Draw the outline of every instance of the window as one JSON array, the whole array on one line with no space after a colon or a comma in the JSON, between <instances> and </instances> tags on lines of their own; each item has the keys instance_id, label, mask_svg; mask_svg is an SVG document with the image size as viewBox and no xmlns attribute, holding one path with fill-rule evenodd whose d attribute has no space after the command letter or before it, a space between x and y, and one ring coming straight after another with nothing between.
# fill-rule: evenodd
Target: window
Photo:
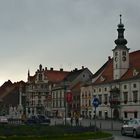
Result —
<instances>
[{"instance_id":1,"label":"window","mask_svg":"<svg viewBox=\"0 0 140 140\"><path fill-rule=\"evenodd\" d=\"M91 95L89 90L89 92L89 98Z\"/></svg>"},{"instance_id":2,"label":"window","mask_svg":"<svg viewBox=\"0 0 140 140\"><path fill-rule=\"evenodd\" d=\"M99 99L101 105L102 103L102 95L99 95Z\"/></svg>"},{"instance_id":3,"label":"window","mask_svg":"<svg viewBox=\"0 0 140 140\"><path fill-rule=\"evenodd\" d=\"M85 92L85 98L87 98L87 92Z\"/></svg>"},{"instance_id":4,"label":"window","mask_svg":"<svg viewBox=\"0 0 140 140\"><path fill-rule=\"evenodd\" d=\"M137 112L134 112L134 118L137 118Z\"/></svg>"},{"instance_id":5,"label":"window","mask_svg":"<svg viewBox=\"0 0 140 140\"><path fill-rule=\"evenodd\" d=\"M135 84L133 84L133 88L136 88L138 86Z\"/></svg>"},{"instance_id":6,"label":"window","mask_svg":"<svg viewBox=\"0 0 140 140\"><path fill-rule=\"evenodd\" d=\"M91 100L89 100L89 106L91 106Z\"/></svg>"},{"instance_id":7,"label":"window","mask_svg":"<svg viewBox=\"0 0 140 140\"><path fill-rule=\"evenodd\" d=\"M129 117L127 116L127 112L124 112L124 118L125 118Z\"/></svg>"},{"instance_id":8,"label":"window","mask_svg":"<svg viewBox=\"0 0 140 140\"><path fill-rule=\"evenodd\" d=\"M107 88L104 88L104 91L107 91Z\"/></svg>"},{"instance_id":9,"label":"window","mask_svg":"<svg viewBox=\"0 0 140 140\"><path fill-rule=\"evenodd\" d=\"M84 97L84 93L82 93L82 99Z\"/></svg>"},{"instance_id":10,"label":"window","mask_svg":"<svg viewBox=\"0 0 140 140\"><path fill-rule=\"evenodd\" d=\"M122 54L124 56L126 56L126 51L123 51Z\"/></svg>"},{"instance_id":11,"label":"window","mask_svg":"<svg viewBox=\"0 0 140 140\"><path fill-rule=\"evenodd\" d=\"M42 81L42 74L39 74L39 81Z\"/></svg>"},{"instance_id":12,"label":"window","mask_svg":"<svg viewBox=\"0 0 140 140\"><path fill-rule=\"evenodd\" d=\"M92 87L93 89L94 94L96 91L96 89Z\"/></svg>"},{"instance_id":13,"label":"window","mask_svg":"<svg viewBox=\"0 0 140 140\"><path fill-rule=\"evenodd\" d=\"M99 116L101 119L102 115L102 111L99 111Z\"/></svg>"},{"instance_id":14,"label":"window","mask_svg":"<svg viewBox=\"0 0 140 140\"><path fill-rule=\"evenodd\" d=\"M60 109L62 106L62 100L60 100Z\"/></svg>"},{"instance_id":15,"label":"window","mask_svg":"<svg viewBox=\"0 0 140 140\"><path fill-rule=\"evenodd\" d=\"M83 79L85 76L85 74L83 74Z\"/></svg>"},{"instance_id":16,"label":"window","mask_svg":"<svg viewBox=\"0 0 140 140\"><path fill-rule=\"evenodd\" d=\"M101 88L99 88L99 92L101 92Z\"/></svg>"},{"instance_id":17,"label":"window","mask_svg":"<svg viewBox=\"0 0 140 140\"><path fill-rule=\"evenodd\" d=\"M124 85L124 89L127 89L127 85Z\"/></svg>"},{"instance_id":18,"label":"window","mask_svg":"<svg viewBox=\"0 0 140 140\"><path fill-rule=\"evenodd\" d=\"M61 102L61 107L64 107L64 101Z\"/></svg>"},{"instance_id":19,"label":"window","mask_svg":"<svg viewBox=\"0 0 140 140\"><path fill-rule=\"evenodd\" d=\"M119 55L118 54L118 52L115 52L115 56Z\"/></svg>"},{"instance_id":20,"label":"window","mask_svg":"<svg viewBox=\"0 0 140 140\"><path fill-rule=\"evenodd\" d=\"M133 101L135 104L138 100L137 101L138 97L138 91L133 91Z\"/></svg>"},{"instance_id":21,"label":"window","mask_svg":"<svg viewBox=\"0 0 140 140\"><path fill-rule=\"evenodd\" d=\"M124 100L124 104L127 104L128 100L128 92L123 92Z\"/></svg>"},{"instance_id":22,"label":"window","mask_svg":"<svg viewBox=\"0 0 140 140\"><path fill-rule=\"evenodd\" d=\"M108 101L107 95L108 94L104 94L104 104L107 104L107 99Z\"/></svg>"}]
</instances>

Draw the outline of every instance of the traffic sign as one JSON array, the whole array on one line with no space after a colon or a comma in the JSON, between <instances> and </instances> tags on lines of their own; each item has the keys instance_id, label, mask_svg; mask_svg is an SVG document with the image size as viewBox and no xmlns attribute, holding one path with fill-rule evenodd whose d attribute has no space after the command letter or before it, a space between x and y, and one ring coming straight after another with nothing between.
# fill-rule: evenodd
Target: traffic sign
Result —
<instances>
[{"instance_id":1,"label":"traffic sign","mask_svg":"<svg viewBox=\"0 0 140 140\"><path fill-rule=\"evenodd\" d=\"M99 99L95 97L96 98L94 98L92 103L94 107L98 107L100 103Z\"/></svg>"}]
</instances>

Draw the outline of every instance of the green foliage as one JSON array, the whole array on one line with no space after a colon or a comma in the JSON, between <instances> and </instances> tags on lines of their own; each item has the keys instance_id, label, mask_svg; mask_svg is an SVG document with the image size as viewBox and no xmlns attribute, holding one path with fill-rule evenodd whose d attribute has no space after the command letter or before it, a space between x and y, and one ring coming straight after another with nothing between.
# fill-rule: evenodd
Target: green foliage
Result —
<instances>
[{"instance_id":1,"label":"green foliage","mask_svg":"<svg viewBox=\"0 0 140 140\"><path fill-rule=\"evenodd\" d=\"M98 131L99 132L95 132L91 131L93 129L86 127L88 128L80 127L62 126L54 126L36 125L16 125L18 126L2 125L4 126L0 126L0 140L36 140L81 140L102 138L111 136L111 134Z\"/></svg>"}]
</instances>

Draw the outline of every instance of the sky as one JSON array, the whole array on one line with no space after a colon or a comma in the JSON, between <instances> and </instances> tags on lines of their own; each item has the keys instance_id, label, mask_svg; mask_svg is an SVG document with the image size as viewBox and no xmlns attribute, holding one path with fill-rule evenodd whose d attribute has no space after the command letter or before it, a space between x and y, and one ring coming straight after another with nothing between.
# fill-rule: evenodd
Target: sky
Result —
<instances>
[{"instance_id":1,"label":"sky","mask_svg":"<svg viewBox=\"0 0 140 140\"><path fill-rule=\"evenodd\" d=\"M93 74L108 60L108 56L112 56L112 50L115 46L114 40L117 38L117 26L119 23L119 15L122 14L122 21L125 27L125 37L128 42L127 47L130 48L130 52L135 51L140 49L139 45L140 31L140 0L0 0L0 70L0 85L9 80L16 82L22 80L27 81L27 73L29 68L31 75L34 75L40 63L44 67L48 68L52 67L56 70L62 68L67 71L70 71L76 68L80 69L83 66L88 68Z\"/></svg>"}]
</instances>

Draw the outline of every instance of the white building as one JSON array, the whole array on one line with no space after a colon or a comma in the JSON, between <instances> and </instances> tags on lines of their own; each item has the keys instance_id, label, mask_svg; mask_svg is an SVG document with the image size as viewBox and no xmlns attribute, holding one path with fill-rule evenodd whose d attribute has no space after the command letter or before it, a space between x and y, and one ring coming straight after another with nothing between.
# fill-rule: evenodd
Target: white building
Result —
<instances>
[{"instance_id":1,"label":"white building","mask_svg":"<svg viewBox=\"0 0 140 140\"><path fill-rule=\"evenodd\" d=\"M113 58L109 58L107 62L94 74L94 76L89 84L84 85L81 89L81 112L84 116L88 116L91 114L92 118L94 115L94 108L92 105L92 101L95 96L98 97L101 103L97 109L96 115L100 118L117 118L121 119L140 118L140 50L133 52L129 53L129 48L126 47L127 41L124 37L124 24L123 26L121 19L121 15L120 17L120 22L118 25L118 37L115 41L116 46L113 50ZM89 95L90 93L91 97L89 98L88 94Z\"/></svg>"}]
</instances>

